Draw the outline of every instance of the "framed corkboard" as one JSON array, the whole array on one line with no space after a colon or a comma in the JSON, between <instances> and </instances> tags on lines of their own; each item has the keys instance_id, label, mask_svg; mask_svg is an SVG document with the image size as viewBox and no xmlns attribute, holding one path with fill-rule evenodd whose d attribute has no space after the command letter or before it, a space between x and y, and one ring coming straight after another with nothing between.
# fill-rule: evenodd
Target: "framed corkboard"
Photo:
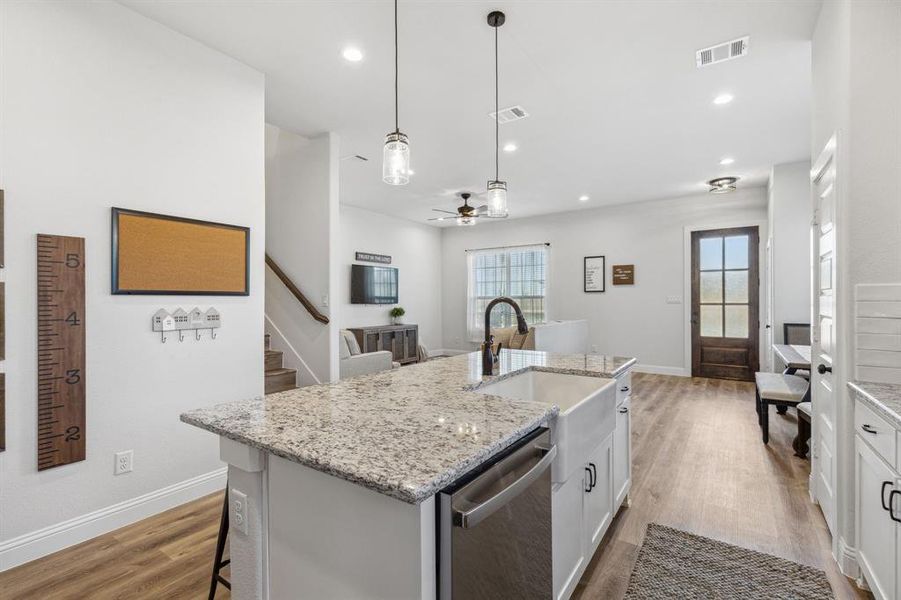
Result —
<instances>
[{"instance_id":1,"label":"framed corkboard","mask_svg":"<svg viewBox=\"0 0 901 600\"><path fill-rule=\"evenodd\" d=\"M249 295L249 228L117 208L112 208L112 294L173 295Z\"/></svg>"}]
</instances>

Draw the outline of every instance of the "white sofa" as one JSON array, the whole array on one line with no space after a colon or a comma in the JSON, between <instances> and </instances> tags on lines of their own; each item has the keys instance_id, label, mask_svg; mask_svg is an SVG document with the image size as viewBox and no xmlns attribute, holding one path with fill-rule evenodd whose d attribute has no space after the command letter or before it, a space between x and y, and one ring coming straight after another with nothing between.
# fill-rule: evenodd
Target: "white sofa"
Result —
<instances>
[{"instance_id":1,"label":"white sofa","mask_svg":"<svg viewBox=\"0 0 901 600\"><path fill-rule=\"evenodd\" d=\"M392 353L388 351L381 351L366 353L361 353L359 345L353 333L348 330L340 330L339 339L339 378L343 379L387 370L400 365L392 360Z\"/></svg>"},{"instance_id":2,"label":"white sofa","mask_svg":"<svg viewBox=\"0 0 901 600\"><path fill-rule=\"evenodd\" d=\"M499 343L507 349L535 350L559 353L580 354L588 354L588 325L587 320L559 320L534 325L529 328L528 334L524 335L519 334L516 327L501 328L492 330L495 346Z\"/></svg>"}]
</instances>

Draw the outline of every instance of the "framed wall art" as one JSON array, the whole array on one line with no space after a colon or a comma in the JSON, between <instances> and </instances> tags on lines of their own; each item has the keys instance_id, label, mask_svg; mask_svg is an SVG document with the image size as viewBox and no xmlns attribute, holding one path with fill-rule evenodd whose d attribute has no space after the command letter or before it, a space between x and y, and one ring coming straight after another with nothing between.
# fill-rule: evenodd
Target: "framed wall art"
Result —
<instances>
[{"instance_id":1,"label":"framed wall art","mask_svg":"<svg viewBox=\"0 0 901 600\"><path fill-rule=\"evenodd\" d=\"M605 292L605 256L589 256L584 258L583 269L583 276L584 292L588 293Z\"/></svg>"},{"instance_id":2,"label":"framed wall art","mask_svg":"<svg viewBox=\"0 0 901 600\"><path fill-rule=\"evenodd\" d=\"M112 294L173 295L210 295L233 296L249 295L249 228L239 226L116 208L112 212Z\"/></svg>"}]
</instances>

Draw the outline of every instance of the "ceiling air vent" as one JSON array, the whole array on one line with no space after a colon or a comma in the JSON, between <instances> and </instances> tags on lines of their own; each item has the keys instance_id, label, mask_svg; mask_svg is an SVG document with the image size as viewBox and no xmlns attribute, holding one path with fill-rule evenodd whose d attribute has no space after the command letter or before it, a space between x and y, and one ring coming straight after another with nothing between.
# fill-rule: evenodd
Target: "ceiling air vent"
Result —
<instances>
[{"instance_id":1,"label":"ceiling air vent","mask_svg":"<svg viewBox=\"0 0 901 600\"><path fill-rule=\"evenodd\" d=\"M696 60L698 68L730 60L744 56L748 54L749 46L749 35L741 38L696 51Z\"/></svg>"},{"instance_id":2,"label":"ceiling air vent","mask_svg":"<svg viewBox=\"0 0 901 600\"><path fill-rule=\"evenodd\" d=\"M493 112L488 115L493 119L496 118L499 124L503 124L528 117L529 115L522 106L518 105L502 109L498 113Z\"/></svg>"}]
</instances>

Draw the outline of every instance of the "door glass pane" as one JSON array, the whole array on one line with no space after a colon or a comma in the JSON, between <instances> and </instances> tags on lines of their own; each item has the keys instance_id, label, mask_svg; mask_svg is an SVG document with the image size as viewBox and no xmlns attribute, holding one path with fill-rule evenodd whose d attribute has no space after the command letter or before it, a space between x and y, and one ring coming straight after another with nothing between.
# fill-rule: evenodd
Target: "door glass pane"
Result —
<instances>
[{"instance_id":1,"label":"door glass pane","mask_svg":"<svg viewBox=\"0 0 901 600\"><path fill-rule=\"evenodd\" d=\"M723 242L722 238L704 238L700 239L700 270L707 270L722 269L722 256Z\"/></svg>"},{"instance_id":2,"label":"door glass pane","mask_svg":"<svg viewBox=\"0 0 901 600\"><path fill-rule=\"evenodd\" d=\"M722 278L722 271L714 271L710 272L700 272L700 303L720 303L723 301Z\"/></svg>"},{"instance_id":3,"label":"door glass pane","mask_svg":"<svg viewBox=\"0 0 901 600\"><path fill-rule=\"evenodd\" d=\"M748 271L725 271L725 301L731 303L748 303Z\"/></svg>"},{"instance_id":4,"label":"door glass pane","mask_svg":"<svg viewBox=\"0 0 901 600\"><path fill-rule=\"evenodd\" d=\"M725 269L745 269L749 267L748 260L748 252L749 238L748 235L725 237Z\"/></svg>"},{"instance_id":5,"label":"door glass pane","mask_svg":"<svg viewBox=\"0 0 901 600\"><path fill-rule=\"evenodd\" d=\"M723 330L722 305L702 305L700 308L700 335L706 337L723 337Z\"/></svg>"},{"instance_id":6,"label":"door glass pane","mask_svg":"<svg viewBox=\"0 0 901 600\"><path fill-rule=\"evenodd\" d=\"M725 337L738 338L747 338L749 332L748 327L749 313L749 309L747 305L727 305L725 308Z\"/></svg>"}]
</instances>

